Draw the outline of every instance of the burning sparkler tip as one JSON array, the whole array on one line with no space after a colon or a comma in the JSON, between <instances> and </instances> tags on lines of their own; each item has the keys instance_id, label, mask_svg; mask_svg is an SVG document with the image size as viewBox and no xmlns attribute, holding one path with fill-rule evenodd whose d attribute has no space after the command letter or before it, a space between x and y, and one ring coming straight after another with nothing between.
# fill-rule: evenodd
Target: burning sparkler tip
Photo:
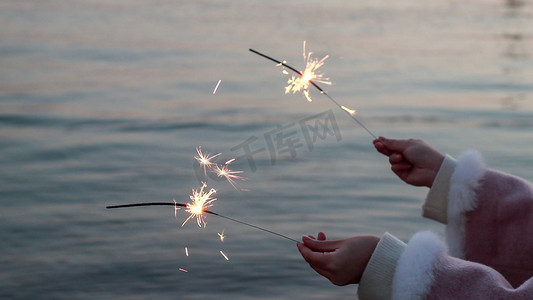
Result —
<instances>
[{"instance_id":1,"label":"burning sparkler tip","mask_svg":"<svg viewBox=\"0 0 533 300\"><path fill-rule=\"evenodd\" d=\"M300 76L293 76L288 80L288 84L285 89L285 93L293 92L293 94L301 91L304 95L307 100L311 102L312 100L309 92L311 84L316 87L321 91L322 91L316 84L315 82L331 85L329 78L324 77L323 74L318 72L318 69L323 65L325 60L330 56L326 55L320 60L312 57L312 52L307 53L305 47L305 40L303 46L303 55L305 62L305 70L302 72L292 68L283 63L282 65L291 69L296 72Z\"/></svg>"},{"instance_id":2,"label":"burning sparkler tip","mask_svg":"<svg viewBox=\"0 0 533 300\"><path fill-rule=\"evenodd\" d=\"M204 191L208 184L206 182L202 182L202 186L200 188L192 190L192 193L189 197L191 202L186 204L186 211L190 214L188 218L181 224L182 228L191 218L196 217L196 220L199 227L203 227L205 228L207 224L205 220L205 215L203 214L206 210L204 209L213 205L212 203L217 199L212 197L216 192L216 190L212 188L208 191Z\"/></svg>"}]
</instances>

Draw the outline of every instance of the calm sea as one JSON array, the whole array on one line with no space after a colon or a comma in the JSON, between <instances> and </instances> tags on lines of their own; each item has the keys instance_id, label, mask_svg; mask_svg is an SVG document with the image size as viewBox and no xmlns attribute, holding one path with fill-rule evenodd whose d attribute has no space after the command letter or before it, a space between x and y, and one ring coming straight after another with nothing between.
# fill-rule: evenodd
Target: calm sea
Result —
<instances>
[{"instance_id":1,"label":"calm sea","mask_svg":"<svg viewBox=\"0 0 533 300\"><path fill-rule=\"evenodd\" d=\"M322 69L334 84L322 86L340 103L358 111L357 117L375 134L395 138L421 138L454 157L471 148L482 150L490 166L533 180L533 3L519 0L353 1L239 1L235 0L129 1L23 1L9 0L0 2L0 266L0 299L334 299L355 297L356 286L336 287L314 272L302 259L292 241L208 214L206 228L200 228L192 221L180 227L187 214L167 206L106 210L107 205L141 202L187 202L192 188L198 188L203 172L194 166L195 146L228 158L239 158L230 165L249 179L237 182L240 193L226 182L209 177L209 186L219 190L212 211L295 238L323 231L333 239L388 231L404 240L422 228L443 232L442 225L418 217L426 189L407 186L390 173L387 160L372 149L372 137L325 97L313 90L311 104L300 94L283 94L287 78L275 64L248 51L251 47L302 69L302 41L317 58L330 55ZM221 243L218 233L227 236Z\"/></svg>"}]
</instances>

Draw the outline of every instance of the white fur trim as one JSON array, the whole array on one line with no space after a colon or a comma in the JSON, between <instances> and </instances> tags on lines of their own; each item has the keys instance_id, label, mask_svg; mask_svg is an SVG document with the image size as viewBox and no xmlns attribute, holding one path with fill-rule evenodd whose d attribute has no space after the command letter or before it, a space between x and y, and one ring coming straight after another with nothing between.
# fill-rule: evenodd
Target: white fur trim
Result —
<instances>
[{"instance_id":1,"label":"white fur trim","mask_svg":"<svg viewBox=\"0 0 533 300\"><path fill-rule=\"evenodd\" d=\"M482 156L478 151L471 150L464 153L460 156L455 170L450 181L450 190L448 196L448 225L446 229L446 237L451 255L460 258L464 258L465 214L466 212L474 210L477 206L476 190L480 184L480 180L484 174L486 169Z\"/></svg>"},{"instance_id":2,"label":"white fur trim","mask_svg":"<svg viewBox=\"0 0 533 300\"><path fill-rule=\"evenodd\" d=\"M392 299L397 300L410 299L425 299L430 290L432 282L434 281L434 271L435 265L439 257L447 253L446 245L432 232L428 231L424 231L415 234L408 244L406 249L402 254L398 262L395 273L392 286Z\"/></svg>"}]
</instances>

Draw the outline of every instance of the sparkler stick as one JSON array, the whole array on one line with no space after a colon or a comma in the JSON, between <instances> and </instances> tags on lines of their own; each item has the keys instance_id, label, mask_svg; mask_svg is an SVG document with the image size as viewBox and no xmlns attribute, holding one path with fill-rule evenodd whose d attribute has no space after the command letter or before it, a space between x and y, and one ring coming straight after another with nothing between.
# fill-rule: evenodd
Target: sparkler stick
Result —
<instances>
[{"instance_id":1,"label":"sparkler stick","mask_svg":"<svg viewBox=\"0 0 533 300\"><path fill-rule=\"evenodd\" d=\"M364 129L375 139L378 137L370 131L362 122L355 117L355 111L348 108L340 104L325 91L312 80L310 79L306 81L315 87L315 88L319 90L321 94L324 94L327 98L344 111L356 122ZM305 74L289 65L284 61L280 61L262 53L250 48L249 51L250 51L256 54L274 62L278 65L285 67L298 74L303 77ZM304 55L305 57L305 52Z\"/></svg>"},{"instance_id":2,"label":"sparkler stick","mask_svg":"<svg viewBox=\"0 0 533 300\"><path fill-rule=\"evenodd\" d=\"M281 237L295 242L300 242L296 240L284 235L264 228L248 223L226 216L217 213L206 209L201 210L206 213L214 215L228 220L244 225ZM173 202L151 202L149 203L139 203L119 205L106 206L107 209L122 208L136 207L149 206L170 206L189 207L189 205L181 203Z\"/></svg>"}]
</instances>

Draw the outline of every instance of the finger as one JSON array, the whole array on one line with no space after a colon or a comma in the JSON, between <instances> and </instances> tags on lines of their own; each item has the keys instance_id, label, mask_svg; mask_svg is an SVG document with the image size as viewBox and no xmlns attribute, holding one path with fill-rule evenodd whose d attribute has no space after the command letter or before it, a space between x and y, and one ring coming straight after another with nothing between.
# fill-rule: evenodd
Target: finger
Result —
<instances>
[{"instance_id":1,"label":"finger","mask_svg":"<svg viewBox=\"0 0 533 300\"><path fill-rule=\"evenodd\" d=\"M332 280L329 278L332 278L332 273L326 270L310 264L310 267L314 270L319 274L328 279L328 280Z\"/></svg>"},{"instance_id":2,"label":"finger","mask_svg":"<svg viewBox=\"0 0 533 300\"><path fill-rule=\"evenodd\" d=\"M309 263L312 268L316 270L316 269L327 270L327 266L330 265L330 253L316 252L309 248L305 245L301 243L297 243L297 247L305 261Z\"/></svg>"},{"instance_id":3,"label":"finger","mask_svg":"<svg viewBox=\"0 0 533 300\"><path fill-rule=\"evenodd\" d=\"M304 236L302 239L305 246L316 252L330 252L335 251L338 247L338 245L339 241L335 241L317 240L311 239L308 237Z\"/></svg>"},{"instance_id":4,"label":"finger","mask_svg":"<svg viewBox=\"0 0 533 300\"><path fill-rule=\"evenodd\" d=\"M409 172L402 170L397 171L393 170L394 173L402 180L406 182L408 182L408 180Z\"/></svg>"},{"instance_id":5,"label":"finger","mask_svg":"<svg viewBox=\"0 0 533 300\"><path fill-rule=\"evenodd\" d=\"M390 164L396 164L401 162L405 162L403 155L399 154L400 153L396 153L389 156L389 160Z\"/></svg>"},{"instance_id":6,"label":"finger","mask_svg":"<svg viewBox=\"0 0 533 300\"><path fill-rule=\"evenodd\" d=\"M380 153L381 153L386 156L389 156L392 152L386 147L382 141L378 140L374 140L373 144L374 144L375 149Z\"/></svg>"},{"instance_id":7,"label":"finger","mask_svg":"<svg viewBox=\"0 0 533 300\"><path fill-rule=\"evenodd\" d=\"M405 163L397 163L399 164L394 164L391 166L391 170L394 172L397 172L404 171L408 170L412 168L412 165Z\"/></svg>"},{"instance_id":8,"label":"finger","mask_svg":"<svg viewBox=\"0 0 533 300\"><path fill-rule=\"evenodd\" d=\"M318 235L318 240L326 240L326 236L325 233L321 232L319 232Z\"/></svg>"},{"instance_id":9,"label":"finger","mask_svg":"<svg viewBox=\"0 0 533 300\"><path fill-rule=\"evenodd\" d=\"M302 243L297 243L297 247L298 249L305 261L311 264L315 263L319 258L317 258L314 254L316 253Z\"/></svg>"},{"instance_id":10,"label":"finger","mask_svg":"<svg viewBox=\"0 0 533 300\"><path fill-rule=\"evenodd\" d=\"M380 140L383 144L389 151L396 152L402 152L408 147L410 142L407 140L398 140L392 139L380 138Z\"/></svg>"}]
</instances>

